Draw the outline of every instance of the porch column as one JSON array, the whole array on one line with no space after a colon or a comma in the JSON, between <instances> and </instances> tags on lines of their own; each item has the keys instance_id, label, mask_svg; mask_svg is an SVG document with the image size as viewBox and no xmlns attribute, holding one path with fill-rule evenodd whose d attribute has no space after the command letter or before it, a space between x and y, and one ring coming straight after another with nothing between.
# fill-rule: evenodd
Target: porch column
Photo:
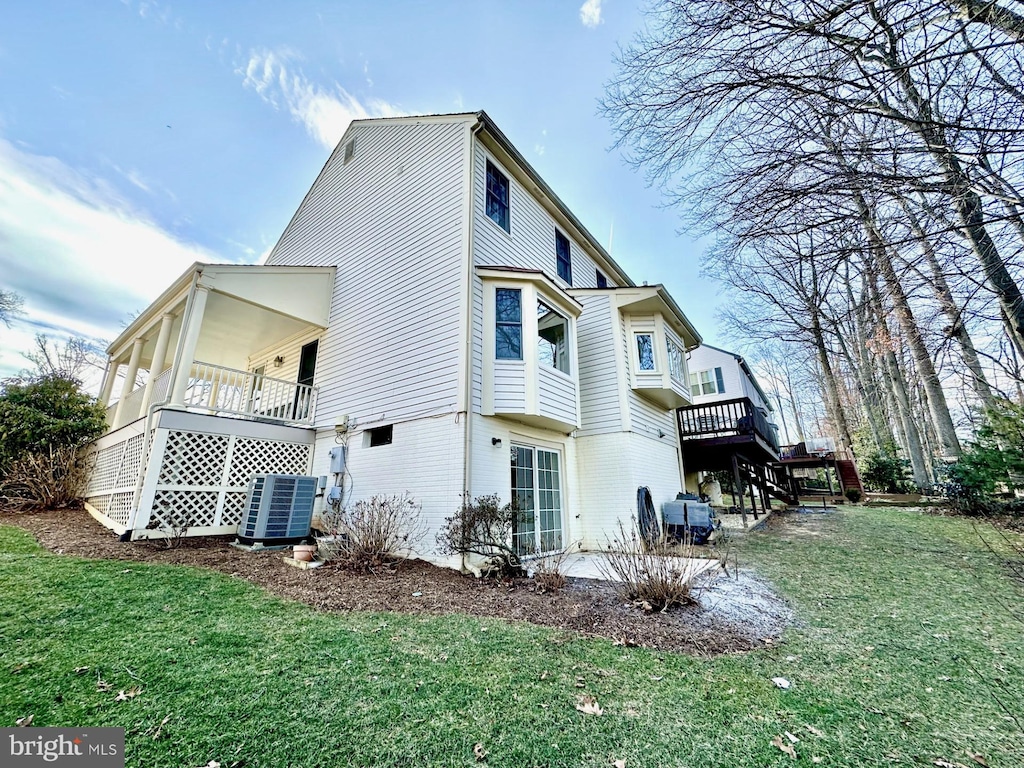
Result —
<instances>
[{"instance_id":1,"label":"porch column","mask_svg":"<svg viewBox=\"0 0 1024 768\"><path fill-rule=\"evenodd\" d=\"M124 425L122 419L127 417L124 409L126 401L133 390L138 371L144 340L140 338L136 338L133 343L132 349L125 378L123 383L120 397L115 411L113 428L116 429Z\"/></svg>"},{"instance_id":2,"label":"porch column","mask_svg":"<svg viewBox=\"0 0 1024 768\"><path fill-rule=\"evenodd\" d=\"M193 363L201 329L208 295L208 288L198 284L195 289L191 307L186 306L185 314L181 331L183 335L180 357L174 361L175 368L171 393L170 403L177 406L184 406L186 393L191 375L191 368Z\"/></svg>"},{"instance_id":3,"label":"porch column","mask_svg":"<svg viewBox=\"0 0 1024 768\"><path fill-rule=\"evenodd\" d=\"M169 343L171 329L173 322L173 314L167 313L162 316L156 344L141 408L141 413L145 414L152 403L156 380L163 372L165 368L167 350Z\"/></svg>"},{"instance_id":4,"label":"porch column","mask_svg":"<svg viewBox=\"0 0 1024 768\"><path fill-rule=\"evenodd\" d=\"M106 408L109 404L113 387L120 364L108 355L100 392L99 397L99 402Z\"/></svg>"}]
</instances>

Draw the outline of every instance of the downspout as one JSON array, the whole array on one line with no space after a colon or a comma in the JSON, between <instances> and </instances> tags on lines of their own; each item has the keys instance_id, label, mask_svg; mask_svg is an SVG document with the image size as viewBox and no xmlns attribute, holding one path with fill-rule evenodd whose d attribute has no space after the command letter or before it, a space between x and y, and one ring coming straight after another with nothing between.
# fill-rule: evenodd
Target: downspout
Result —
<instances>
[{"instance_id":1,"label":"downspout","mask_svg":"<svg viewBox=\"0 0 1024 768\"><path fill-rule=\"evenodd\" d=\"M146 419L143 433L146 437L143 453L140 464L140 473L133 496L132 507L134 514L131 520L132 527L121 536L122 540L130 540L130 533L134 528L139 511L138 506L141 500L141 495L146 475L146 470L152 446L152 440L150 434L153 418L156 411L167 404L172 393L172 387L170 383L161 401L151 404L147 410ZM191 319L195 293L202 271L201 265L194 272L187 296L183 315L181 328L171 368L170 379L173 384L175 371L181 364L181 356L183 349L186 329Z\"/></svg>"},{"instance_id":2,"label":"downspout","mask_svg":"<svg viewBox=\"0 0 1024 768\"><path fill-rule=\"evenodd\" d=\"M466 231L465 275L466 281L466 305L464 351L466 363L463 382L464 412L464 455L462 491L464 495L461 503L466 503L466 496L470 491L471 473L472 437L471 416L472 412L473 352L472 348L474 309L474 219L475 147L476 135L485 127L480 119L467 132L468 152L463 153L468 166L464 171L464 212ZM462 552L460 566L462 571L467 571L467 554Z\"/></svg>"}]
</instances>

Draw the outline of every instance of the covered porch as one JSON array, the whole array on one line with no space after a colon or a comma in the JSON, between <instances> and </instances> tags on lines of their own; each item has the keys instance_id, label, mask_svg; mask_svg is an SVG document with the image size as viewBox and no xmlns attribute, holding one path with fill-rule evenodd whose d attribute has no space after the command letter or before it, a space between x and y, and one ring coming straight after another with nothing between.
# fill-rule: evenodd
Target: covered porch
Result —
<instances>
[{"instance_id":1,"label":"covered porch","mask_svg":"<svg viewBox=\"0 0 1024 768\"><path fill-rule=\"evenodd\" d=\"M232 532L240 519L243 493L252 474L265 472L306 473L311 462L317 392L315 382L318 345L329 318L335 268L195 264L141 313L108 349L108 362L101 391L111 429L91 447L87 508L102 523L128 539L165 535L206 535Z\"/></svg>"},{"instance_id":2,"label":"covered porch","mask_svg":"<svg viewBox=\"0 0 1024 768\"><path fill-rule=\"evenodd\" d=\"M108 422L112 432L146 415L151 407L157 406L288 424L312 424L317 390L314 384L316 341L328 322L335 269L319 267L276 267L241 265L212 265L196 263L130 324L108 349L108 359L99 400L108 407Z\"/></svg>"}]
</instances>

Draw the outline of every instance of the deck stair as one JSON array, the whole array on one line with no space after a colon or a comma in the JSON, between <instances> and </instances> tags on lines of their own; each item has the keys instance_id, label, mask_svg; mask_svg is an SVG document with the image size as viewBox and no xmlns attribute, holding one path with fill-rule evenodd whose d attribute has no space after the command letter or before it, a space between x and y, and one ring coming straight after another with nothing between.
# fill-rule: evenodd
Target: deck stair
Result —
<instances>
[{"instance_id":1,"label":"deck stair","mask_svg":"<svg viewBox=\"0 0 1024 768\"><path fill-rule=\"evenodd\" d=\"M864 487L858 472L854 460L847 458L836 458L836 465L844 494L847 490L856 489L863 497L864 491Z\"/></svg>"}]
</instances>

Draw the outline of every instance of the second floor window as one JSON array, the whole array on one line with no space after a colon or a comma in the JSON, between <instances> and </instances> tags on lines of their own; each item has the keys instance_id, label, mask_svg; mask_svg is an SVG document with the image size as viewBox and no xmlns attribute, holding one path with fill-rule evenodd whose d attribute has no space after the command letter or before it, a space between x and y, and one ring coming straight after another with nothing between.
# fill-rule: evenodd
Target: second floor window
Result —
<instances>
[{"instance_id":1,"label":"second floor window","mask_svg":"<svg viewBox=\"0 0 1024 768\"><path fill-rule=\"evenodd\" d=\"M656 370L654 356L653 336L649 333L637 333L635 335L637 350L638 369L641 371L652 371Z\"/></svg>"},{"instance_id":2,"label":"second floor window","mask_svg":"<svg viewBox=\"0 0 1024 768\"><path fill-rule=\"evenodd\" d=\"M671 378L683 384L686 382L683 349L671 339L667 339L668 365Z\"/></svg>"},{"instance_id":3,"label":"second floor window","mask_svg":"<svg viewBox=\"0 0 1024 768\"><path fill-rule=\"evenodd\" d=\"M572 285L571 267L570 246L568 238L558 230L555 230L555 243L557 270L558 277L570 285Z\"/></svg>"},{"instance_id":4,"label":"second floor window","mask_svg":"<svg viewBox=\"0 0 1024 768\"><path fill-rule=\"evenodd\" d=\"M495 293L496 307L496 334L495 355L496 359L503 359L522 360L522 325L521 290L515 289L497 288Z\"/></svg>"},{"instance_id":5,"label":"second floor window","mask_svg":"<svg viewBox=\"0 0 1024 768\"><path fill-rule=\"evenodd\" d=\"M720 394L725 392L724 379L721 368L716 368L697 372L690 375L690 382L692 393L695 395Z\"/></svg>"},{"instance_id":6,"label":"second floor window","mask_svg":"<svg viewBox=\"0 0 1024 768\"><path fill-rule=\"evenodd\" d=\"M486 197L485 208L487 216L506 231L510 233L509 188L509 179L497 169L491 162L487 160L486 167Z\"/></svg>"},{"instance_id":7,"label":"second floor window","mask_svg":"<svg viewBox=\"0 0 1024 768\"><path fill-rule=\"evenodd\" d=\"M607 288L608 286L607 277L598 270L596 273L596 287L600 289Z\"/></svg>"},{"instance_id":8,"label":"second floor window","mask_svg":"<svg viewBox=\"0 0 1024 768\"><path fill-rule=\"evenodd\" d=\"M556 369L566 374L570 374L568 344L568 320L542 301L538 301L538 359L539 363Z\"/></svg>"}]
</instances>

